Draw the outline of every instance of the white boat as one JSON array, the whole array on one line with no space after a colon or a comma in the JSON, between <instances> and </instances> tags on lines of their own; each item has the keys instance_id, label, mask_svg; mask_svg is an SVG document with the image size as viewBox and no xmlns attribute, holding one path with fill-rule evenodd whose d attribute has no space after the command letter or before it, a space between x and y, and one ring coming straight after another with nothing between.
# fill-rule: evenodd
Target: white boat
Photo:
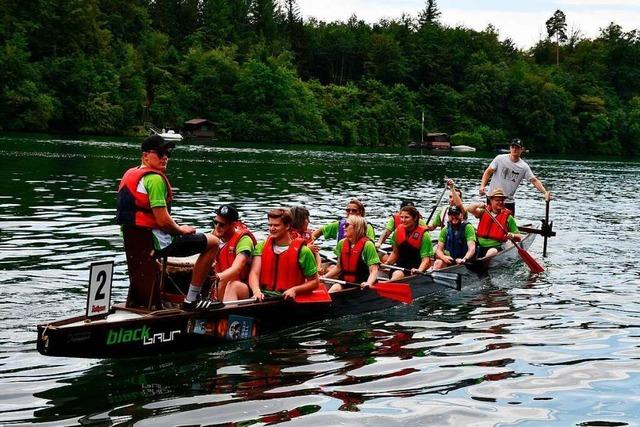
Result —
<instances>
[{"instance_id":1,"label":"white boat","mask_svg":"<svg viewBox=\"0 0 640 427\"><path fill-rule=\"evenodd\" d=\"M175 141L180 141L184 138L183 137L180 133L177 133L173 130L167 130L163 129L162 132L156 132L156 135L157 134L166 140Z\"/></svg>"},{"instance_id":2,"label":"white boat","mask_svg":"<svg viewBox=\"0 0 640 427\"><path fill-rule=\"evenodd\" d=\"M475 152L476 150L476 148L470 146L464 145L454 145L456 146L452 146L451 149L452 151L461 152Z\"/></svg>"}]
</instances>

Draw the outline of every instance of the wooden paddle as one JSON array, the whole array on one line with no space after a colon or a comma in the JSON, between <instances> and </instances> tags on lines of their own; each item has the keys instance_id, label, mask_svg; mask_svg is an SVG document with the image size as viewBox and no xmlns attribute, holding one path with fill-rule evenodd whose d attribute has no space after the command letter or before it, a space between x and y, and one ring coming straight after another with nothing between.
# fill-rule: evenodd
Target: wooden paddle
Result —
<instances>
[{"instance_id":1,"label":"wooden paddle","mask_svg":"<svg viewBox=\"0 0 640 427\"><path fill-rule=\"evenodd\" d=\"M394 282L375 282L370 288L376 292L381 297L408 304L412 302L412 291L410 286L406 283ZM361 287L361 284L353 282L349 282L342 280L326 278L321 278L321 281L329 283L335 283L346 286L353 287Z\"/></svg>"},{"instance_id":2,"label":"wooden paddle","mask_svg":"<svg viewBox=\"0 0 640 427\"><path fill-rule=\"evenodd\" d=\"M444 284L448 286L452 283L454 284L456 290L461 290L462 286L462 277L460 273L445 272L437 271L425 271L415 273L418 274L431 277L433 281L439 283ZM393 270L403 271L403 272L408 274L412 274L411 269L406 268L398 266L386 264L381 264L381 267L387 268Z\"/></svg>"},{"instance_id":3,"label":"wooden paddle","mask_svg":"<svg viewBox=\"0 0 640 427\"><path fill-rule=\"evenodd\" d=\"M519 255L523 261L529 268L533 273L539 273L544 272L544 268L522 247L512 238L509 239L517 249ZM495 224L499 226L502 231L508 236L509 233L495 217L485 210L485 212L491 219Z\"/></svg>"}]
</instances>

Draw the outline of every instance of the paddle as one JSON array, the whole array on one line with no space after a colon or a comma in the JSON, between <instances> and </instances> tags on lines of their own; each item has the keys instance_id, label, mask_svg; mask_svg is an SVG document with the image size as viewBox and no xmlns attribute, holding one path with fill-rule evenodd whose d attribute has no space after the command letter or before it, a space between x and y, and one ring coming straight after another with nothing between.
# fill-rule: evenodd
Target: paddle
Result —
<instances>
[{"instance_id":1,"label":"paddle","mask_svg":"<svg viewBox=\"0 0 640 427\"><path fill-rule=\"evenodd\" d=\"M432 271L416 272L418 274L431 277L433 281L439 283L444 284L448 286L454 282L456 290L461 290L462 286L462 278L461 274L457 273L448 272ZM394 270L402 271L408 274L412 274L411 269L406 268L398 266L385 264L381 264L381 268L382 267Z\"/></svg>"},{"instance_id":2,"label":"paddle","mask_svg":"<svg viewBox=\"0 0 640 427\"><path fill-rule=\"evenodd\" d=\"M404 283L381 282L377 282L369 287L382 297L408 304L412 302L412 292L411 288L408 284ZM325 278L321 278L321 281L329 283L336 283L342 285L353 287L362 287L358 283L335 279Z\"/></svg>"},{"instance_id":3,"label":"paddle","mask_svg":"<svg viewBox=\"0 0 640 427\"><path fill-rule=\"evenodd\" d=\"M544 271L544 268L523 248L512 238L508 238L513 244L516 248L520 257L533 273L540 273ZM494 216L489 213L490 212L485 211L494 223L499 226L502 231L508 236L509 233L507 231Z\"/></svg>"},{"instance_id":4,"label":"paddle","mask_svg":"<svg viewBox=\"0 0 640 427\"><path fill-rule=\"evenodd\" d=\"M545 215L544 225L548 227L549 225L549 216L550 204L550 200L545 200L546 204ZM547 251L547 247L548 233L545 233L544 237L543 246L543 257L546 257Z\"/></svg>"},{"instance_id":5,"label":"paddle","mask_svg":"<svg viewBox=\"0 0 640 427\"><path fill-rule=\"evenodd\" d=\"M429 224L442 199L444 195L447 190L447 186L445 181L445 186L442 192L436 202L427 220L426 219L426 224Z\"/></svg>"}]
</instances>

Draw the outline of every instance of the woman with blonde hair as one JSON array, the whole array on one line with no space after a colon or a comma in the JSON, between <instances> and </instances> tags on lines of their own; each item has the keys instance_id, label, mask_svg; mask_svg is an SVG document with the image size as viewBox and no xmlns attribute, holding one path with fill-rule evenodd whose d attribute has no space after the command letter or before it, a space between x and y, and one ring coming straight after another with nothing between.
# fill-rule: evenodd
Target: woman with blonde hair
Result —
<instances>
[{"instance_id":1,"label":"woman with blonde hair","mask_svg":"<svg viewBox=\"0 0 640 427\"><path fill-rule=\"evenodd\" d=\"M339 241L335 249L335 253L338 258L337 264L331 268L324 278L337 278L346 282L359 283L363 286L371 286L376 282L380 261L374 242L367 237L367 224L365 220L362 216L350 215L346 218L345 225L345 237ZM335 284L330 288L329 292L334 292L342 289L341 284Z\"/></svg>"}]
</instances>

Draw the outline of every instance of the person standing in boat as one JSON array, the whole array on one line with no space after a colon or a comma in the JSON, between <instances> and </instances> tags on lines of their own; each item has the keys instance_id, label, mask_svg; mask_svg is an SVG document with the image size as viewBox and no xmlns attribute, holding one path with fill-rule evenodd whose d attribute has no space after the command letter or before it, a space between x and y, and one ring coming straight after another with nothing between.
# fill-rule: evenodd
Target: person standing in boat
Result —
<instances>
[{"instance_id":1,"label":"person standing in boat","mask_svg":"<svg viewBox=\"0 0 640 427\"><path fill-rule=\"evenodd\" d=\"M215 259L214 269L218 280L217 288L213 288L210 294L214 299L225 301L237 300L237 288L246 288L248 279L252 254L255 248L256 240L251 232L239 219L239 214L234 205L223 205L215 211L216 215L214 221L214 234L220 241L220 249Z\"/></svg>"},{"instance_id":2,"label":"person standing in boat","mask_svg":"<svg viewBox=\"0 0 640 427\"><path fill-rule=\"evenodd\" d=\"M359 283L363 286L370 286L376 282L378 273L380 261L377 251L374 244L366 235L366 229L367 223L363 217L354 215L349 215L346 220L345 227L345 238L339 241L335 249L335 254L338 259L337 264L331 267L325 278L337 278L348 282ZM343 289L340 284L334 284L328 291L333 292Z\"/></svg>"},{"instance_id":3,"label":"person standing in boat","mask_svg":"<svg viewBox=\"0 0 640 427\"><path fill-rule=\"evenodd\" d=\"M435 254L434 270L437 270L449 266L457 264L463 264L475 256L476 248L476 233L474 227L470 224L463 220L463 214L458 206L451 206L448 211L449 221L447 225L441 229Z\"/></svg>"},{"instance_id":4,"label":"person standing in boat","mask_svg":"<svg viewBox=\"0 0 640 427\"><path fill-rule=\"evenodd\" d=\"M322 236L326 239L337 239L338 242L343 239L345 235L345 230L346 218L342 218L342 219L331 222L313 231L312 236L312 242L321 236ZM346 207L346 216L353 215L364 217L365 215L365 208L362 202L355 198L350 200ZM373 241L375 241L375 233L371 224L367 223L366 232L366 236Z\"/></svg>"},{"instance_id":5,"label":"person standing in boat","mask_svg":"<svg viewBox=\"0 0 640 427\"><path fill-rule=\"evenodd\" d=\"M489 196L489 204L477 203L470 204L466 209L473 215L480 220L476 231L479 248L477 254L478 258L486 256L493 256L503 249L502 244L508 240L512 239L517 242L521 241L522 237L519 233L517 224L510 210L505 207L506 194L500 188L494 188ZM489 216L493 216L502 226L502 228L497 225ZM509 232L505 234L504 230Z\"/></svg>"},{"instance_id":6,"label":"person standing in boat","mask_svg":"<svg viewBox=\"0 0 640 427\"><path fill-rule=\"evenodd\" d=\"M126 233L126 227L132 226L151 230L155 258L170 256L183 257L200 253L193 269L191 283L184 302L195 302L219 247L219 239L210 233L197 233L194 227L187 225L179 225L170 214L173 192L169 180L165 175L171 151L176 145L171 141L164 140L160 135L152 135L144 140L141 146L141 165L127 170L122 178L118 190L116 223L123 225L123 233Z\"/></svg>"},{"instance_id":7,"label":"person standing in boat","mask_svg":"<svg viewBox=\"0 0 640 427\"><path fill-rule=\"evenodd\" d=\"M387 261L388 264L394 264L407 270L410 270L412 274L424 272L431 266L432 262L431 258L434 254L432 243L426 226L419 225L420 214L416 208L411 206L406 206L400 210L400 218L402 223L396 229L391 238L392 252ZM395 280L403 278L405 276L404 272L400 270L395 270L390 279Z\"/></svg>"},{"instance_id":8,"label":"person standing in boat","mask_svg":"<svg viewBox=\"0 0 640 427\"><path fill-rule=\"evenodd\" d=\"M429 231L432 231L439 227L442 229L448 224L449 219L448 212L451 207L456 206L459 208L463 216L463 220L467 220L467 214L462 201L462 191L455 187L453 180L447 178L447 185L449 192L449 204L438 210L432 221L427 227Z\"/></svg>"},{"instance_id":9,"label":"person standing in boat","mask_svg":"<svg viewBox=\"0 0 640 427\"><path fill-rule=\"evenodd\" d=\"M256 246L249 276L249 287L237 294L239 299L247 298L250 290L256 300L264 300L262 289L274 291L282 291L285 299L293 299L297 295L311 292L319 286L316 261L312 252L305 244L304 239L300 238L292 239L290 234L292 218L290 212L284 209L273 209L267 215L268 221L269 235L267 239Z\"/></svg>"},{"instance_id":10,"label":"person standing in boat","mask_svg":"<svg viewBox=\"0 0 640 427\"><path fill-rule=\"evenodd\" d=\"M520 184L524 179L529 182L537 189L541 192L548 202L551 198L551 194L534 174L528 164L521 158L524 148L520 139L516 138L511 141L510 146L510 153L497 155L483 173L479 189L479 193L482 197L496 188L502 189L506 196L505 206L515 215L515 202L514 195ZM487 183L491 179L489 185L489 190L486 189Z\"/></svg>"}]
</instances>

